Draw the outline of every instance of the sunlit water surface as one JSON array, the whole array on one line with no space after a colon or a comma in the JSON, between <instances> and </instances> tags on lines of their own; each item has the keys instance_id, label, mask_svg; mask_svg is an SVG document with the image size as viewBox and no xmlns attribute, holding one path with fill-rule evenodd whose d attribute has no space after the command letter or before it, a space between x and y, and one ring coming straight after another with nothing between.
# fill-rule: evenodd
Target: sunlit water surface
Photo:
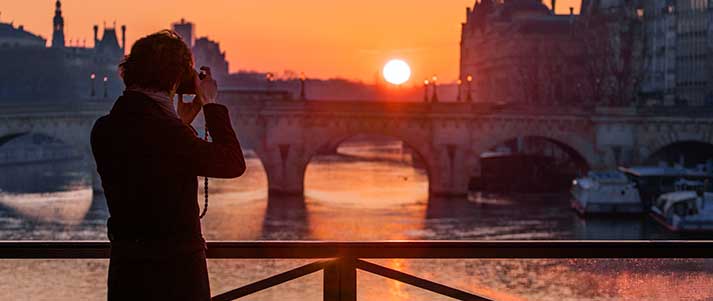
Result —
<instances>
[{"instance_id":1,"label":"sunlit water surface","mask_svg":"<svg viewBox=\"0 0 713 301\"><path fill-rule=\"evenodd\" d=\"M340 147L339 154L316 157L307 169L305 197L268 197L266 176L258 159L251 156L248 160L248 171L242 178L233 180L210 180L210 209L203 223L205 237L210 240L379 240L402 239L446 240L486 239L517 240L548 239L682 239L707 237L684 237L671 234L647 219L579 219L569 208L568 195L491 195L476 193L461 199L428 199L428 173L412 166L411 155L395 142L366 143L350 142ZM713 260L412 260L392 259L375 261L381 264L501 300L713 300ZM107 208L102 194L92 194L86 163L64 162L0 167L0 240L106 240ZM103 300L105 295L106 260L36 260L32 261L2 260L0 266L0 300ZM307 261L209 260L213 293L225 291L301 264ZM364 300L437 300L446 299L400 283L383 279L365 272L359 272L359 299ZM321 300L321 273L312 275L258 294L246 300Z\"/></svg>"}]
</instances>

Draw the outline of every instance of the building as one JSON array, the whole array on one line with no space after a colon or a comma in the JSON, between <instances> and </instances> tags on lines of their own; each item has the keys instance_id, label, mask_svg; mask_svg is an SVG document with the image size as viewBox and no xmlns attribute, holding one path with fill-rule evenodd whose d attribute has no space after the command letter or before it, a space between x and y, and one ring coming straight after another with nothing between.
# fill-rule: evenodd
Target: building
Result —
<instances>
[{"instance_id":1,"label":"building","mask_svg":"<svg viewBox=\"0 0 713 301\"><path fill-rule=\"evenodd\" d=\"M180 21L172 24L173 30L182 38L189 48L193 48L195 40L195 28L193 22L186 22L185 18L180 20Z\"/></svg>"},{"instance_id":2,"label":"building","mask_svg":"<svg viewBox=\"0 0 713 301\"><path fill-rule=\"evenodd\" d=\"M646 73L644 82L642 86L642 94L647 104L676 105L696 105L713 104L713 6L709 1L701 0L644 0L641 5L646 32Z\"/></svg>"},{"instance_id":3,"label":"building","mask_svg":"<svg viewBox=\"0 0 713 301\"><path fill-rule=\"evenodd\" d=\"M47 40L40 36L35 35L29 32L24 30L24 26L20 25L16 29L13 24L0 22L0 48L7 49L12 47L17 48L44 48Z\"/></svg>"},{"instance_id":4,"label":"building","mask_svg":"<svg viewBox=\"0 0 713 301\"><path fill-rule=\"evenodd\" d=\"M478 101L541 103L567 103L622 106L641 105L713 105L713 7L709 0L583 0L580 15L555 15L537 0L481 0L471 9L467 9L467 17L462 29L461 50L461 81L466 82L469 75L473 78L473 96Z\"/></svg>"},{"instance_id":5,"label":"building","mask_svg":"<svg viewBox=\"0 0 713 301\"><path fill-rule=\"evenodd\" d=\"M229 64L225 58L226 54L220 50L220 44L205 37L203 37L196 40L192 51L195 59L195 67L206 66L210 67L214 77L219 79L226 78L229 74Z\"/></svg>"},{"instance_id":6,"label":"building","mask_svg":"<svg viewBox=\"0 0 713 301\"><path fill-rule=\"evenodd\" d=\"M64 18L62 17L61 2L57 0L55 4L55 14L53 20L53 32L51 48L47 46L44 38L26 31L22 26L16 27L12 24L0 23L0 85L0 102L20 102L35 101L40 102L59 101L74 101L90 99L100 100L105 99L112 100L123 92L123 84L118 74L118 65L123 58L125 51L125 39L126 27L122 26L122 42L120 46L115 27L105 27L99 39L99 27L94 25L94 48L66 45L64 31Z\"/></svg>"},{"instance_id":7,"label":"building","mask_svg":"<svg viewBox=\"0 0 713 301\"><path fill-rule=\"evenodd\" d=\"M505 0L504 2L492 0L478 0L473 7L466 10L466 22L462 24L460 74L460 78L464 84L472 79L472 98L476 101L522 103L554 104L573 101L576 97L577 89L571 82L575 69L571 68L574 57L578 55L573 34L575 15L557 15L538 0ZM553 0L552 7L556 4Z\"/></svg>"},{"instance_id":8,"label":"building","mask_svg":"<svg viewBox=\"0 0 713 301\"><path fill-rule=\"evenodd\" d=\"M183 19L179 20L181 21L172 24L172 27L175 32L179 34L187 45L191 49L194 57L196 69L202 66L210 67L215 78L220 79L225 79L229 74L229 64L226 59L226 54L220 48L220 44L205 37L196 38L194 24Z\"/></svg>"}]
</instances>

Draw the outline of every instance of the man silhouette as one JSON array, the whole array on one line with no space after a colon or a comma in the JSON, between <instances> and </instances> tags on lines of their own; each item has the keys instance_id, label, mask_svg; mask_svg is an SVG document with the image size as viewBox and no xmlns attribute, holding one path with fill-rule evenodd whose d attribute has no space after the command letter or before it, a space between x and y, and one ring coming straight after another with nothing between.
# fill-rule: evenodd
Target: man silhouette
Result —
<instances>
[{"instance_id":1,"label":"man silhouette","mask_svg":"<svg viewBox=\"0 0 713 301\"><path fill-rule=\"evenodd\" d=\"M232 128L226 107L216 103L217 85L208 68L201 68L207 74L203 80L199 79L194 69L191 51L175 32L161 31L138 40L120 66L120 72L127 89L117 100L109 114L100 118L95 124L91 136L91 145L109 208L108 235L112 246L108 278L108 300L210 300L210 293L205 256L205 243L202 236L197 197L197 176L224 178L238 178L245 170L245 163L239 142ZM185 103L179 99L177 111L173 104L174 95L186 78L195 85L195 97L191 103ZM202 108L205 113L206 127L212 138L212 143L199 138L190 124Z\"/></svg>"}]
</instances>

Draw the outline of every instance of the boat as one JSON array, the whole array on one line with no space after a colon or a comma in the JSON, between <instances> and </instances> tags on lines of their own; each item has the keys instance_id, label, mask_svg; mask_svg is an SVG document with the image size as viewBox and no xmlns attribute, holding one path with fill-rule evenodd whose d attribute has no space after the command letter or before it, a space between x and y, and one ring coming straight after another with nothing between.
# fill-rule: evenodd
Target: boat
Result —
<instances>
[{"instance_id":1,"label":"boat","mask_svg":"<svg viewBox=\"0 0 713 301\"><path fill-rule=\"evenodd\" d=\"M682 180L698 182L702 183L707 180L713 182L713 175L706 170L705 166L701 165L696 168L686 168L679 166L669 167L671 166L641 166L625 168L620 166L619 171L625 174L638 188L643 208L650 208L662 194L683 190L676 185Z\"/></svg>"},{"instance_id":2,"label":"boat","mask_svg":"<svg viewBox=\"0 0 713 301\"><path fill-rule=\"evenodd\" d=\"M677 186L684 185L688 186L688 189L694 188L696 190L682 190L663 194L659 197L651 208L650 216L656 221L664 226L671 231L676 232L713 232L713 193L707 192L703 189L704 184L700 182L694 182L683 180L686 183L677 182Z\"/></svg>"},{"instance_id":3,"label":"boat","mask_svg":"<svg viewBox=\"0 0 713 301\"><path fill-rule=\"evenodd\" d=\"M623 172L617 171L590 171L586 177L580 178L573 180L571 191L572 196L571 207L581 215L600 214L642 214L644 211L639 193L635 183L628 178Z\"/></svg>"}]
</instances>

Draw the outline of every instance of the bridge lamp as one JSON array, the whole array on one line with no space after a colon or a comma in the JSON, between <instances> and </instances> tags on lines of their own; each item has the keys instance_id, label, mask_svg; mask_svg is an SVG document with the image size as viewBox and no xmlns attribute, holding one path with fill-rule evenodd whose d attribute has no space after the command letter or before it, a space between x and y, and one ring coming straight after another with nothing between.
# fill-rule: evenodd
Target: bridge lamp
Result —
<instances>
[{"instance_id":1,"label":"bridge lamp","mask_svg":"<svg viewBox=\"0 0 713 301\"><path fill-rule=\"evenodd\" d=\"M457 101L460 102L461 100L461 93L462 81L463 80L459 79L457 81Z\"/></svg>"},{"instance_id":2,"label":"bridge lamp","mask_svg":"<svg viewBox=\"0 0 713 301\"><path fill-rule=\"evenodd\" d=\"M431 101L434 102L438 102L437 85L438 76L434 75L431 80L432 80L433 90L433 95Z\"/></svg>"},{"instance_id":3,"label":"bridge lamp","mask_svg":"<svg viewBox=\"0 0 713 301\"><path fill-rule=\"evenodd\" d=\"M469 74L466 79L467 81L467 94L466 98L467 102L472 102L472 95L471 90L473 78L473 76Z\"/></svg>"},{"instance_id":4,"label":"bridge lamp","mask_svg":"<svg viewBox=\"0 0 713 301\"><path fill-rule=\"evenodd\" d=\"M104 76L103 78L104 88L104 98L107 98L108 96L108 76Z\"/></svg>"},{"instance_id":5,"label":"bridge lamp","mask_svg":"<svg viewBox=\"0 0 713 301\"><path fill-rule=\"evenodd\" d=\"M424 102L428 102L429 100L429 90L428 90L430 82L427 78L425 81L424 79Z\"/></svg>"},{"instance_id":6,"label":"bridge lamp","mask_svg":"<svg viewBox=\"0 0 713 301\"><path fill-rule=\"evenodd\" d=\"M96 75L95 73L91 73L90 77L91 85L91 91L90 95L92 98L95 97L96 93L95 88L95 83Z\"/></svg>"},{"instance_id":7,"label":"bridge lamp","mask_svg":"<svg viewBox=\"0 0 713 301\"><path fill-rule=\"evenodd\" d=\"M271 89L273 78L274 77L273 73L269 72L266 75L267 86L267 90L270 91Z\"/></svg>"},{"instance_id":8,"label":"bridge lamp","mask_svg":"<svg viewBox=\"0 0 713 301\"><path fill-rule=\"evenodd\" d=\"M304 101L305 99L306 101L305 83L306 85L306 77L304 72L301 72L300 77L300 86L301 84L300 91L300 99Z\"/></svg>"}]
</instances>

